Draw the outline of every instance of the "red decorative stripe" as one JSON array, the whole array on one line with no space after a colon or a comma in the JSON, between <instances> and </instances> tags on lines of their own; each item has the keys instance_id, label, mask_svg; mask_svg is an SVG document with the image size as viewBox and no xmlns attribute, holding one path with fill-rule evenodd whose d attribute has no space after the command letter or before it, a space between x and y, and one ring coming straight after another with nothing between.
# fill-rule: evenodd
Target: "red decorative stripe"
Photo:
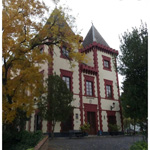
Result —
<instances>
[{"instance_id":1,"label":"red decorative stripe","mask_svg":"<svg viewBox=\"0 0 150 150\"><path fill-rule=\"evenodd\" d=\"M79 64L79 90L80 104L80 120L82 126L83 124L83 106L82 93L82 79L81 68L81 64Z\"/></svg>"},{"instance_id":2,"label":"red decorative stripe","mask_svg":"<svg viewBox=\"0 0 150 150\"><path fill-rule=\"evenodd\" d=\"M86 73L89 74L93 74L93 75L97 74L97 71L95 67L92 67L87 65L81 64L81 70Z\"/></svg>"},{"instance_id":3,"label":"red decorative stripe","mask_svg":"<svg viewBox=\"0 0 150 150\"><path fill-rule=\"evenodd\" d=\"M90 52L93 48L97 48L96 49L106 53L113 54L114 54L118 55L118 51L114 49L104 46L101 44L94 42L93 43L83 49L79 50L83 53L87 53Z\"/></svg>"},{"instance_id":4,"label":"red decorative stripe","mask_svg":"<svg viewBox=\"0 0 150 150\"><path fill-rule=\"evenodd\" d=\"M93 52L95 53L93 53L94 61L94 65L96 69L97 71L98 69L98 72L96 76L97 82L97 88L98 100L99 114L99 118L100 130L103 131L102 125L103 127L102 122L102 113L101 102L100 89L100 82L99 75L98 62L98 58L97 54L98 56L96 48Z\"/></svg>"}]
</instances>

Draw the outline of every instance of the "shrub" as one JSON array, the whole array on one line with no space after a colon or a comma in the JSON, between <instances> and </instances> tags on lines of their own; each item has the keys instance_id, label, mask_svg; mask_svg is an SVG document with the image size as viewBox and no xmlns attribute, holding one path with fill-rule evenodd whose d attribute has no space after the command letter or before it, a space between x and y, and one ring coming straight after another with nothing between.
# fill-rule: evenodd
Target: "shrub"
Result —
<instances>
[{"instance_id":1,"label":"shrub","mask_svg":"<svg viewBox=\"0 0 150 150\"><path fill-rule=\"evenodd\" d=\"M88 132L90 129L90 124L88 123L83 124L80 128L80 130L84 132Z\"/></svg>"},{"instance_id":2,"label":"shrub","mask_svg":"<svg viewBox=\"0 0 150 150\"><path fill-rule=\"evenodd\" d=\"M130 150L148 150L148 144L144 141L138 141L140 142L135 142L130 148Z\"/></svg>"},{"instance_id":3,"label":"shrub","mask_svg":"<svg viewBox=\"0 0 150 150\"><path fill-rule=\"evenodd\" d=\"M120 128L115 124L110 124L108 125L110 132L118 132Z\"/></svg>"},{"instance_id":4,"label":"shrub","mask_svg":"<svg viewBox=\"0 0 150 150\"><path fill-rule=\"evenodd\" d=\"M7 134L7 131L5 137L4 135L3 144L3 148L6 150L26 150L26 149L34 147L43 137L43 135L41 131L37 131L33 133L31 132L26 131L22 131L20 132L15 132L15 133L13 136L12 134L8 132Z\"/></svg>"}]
</instances>

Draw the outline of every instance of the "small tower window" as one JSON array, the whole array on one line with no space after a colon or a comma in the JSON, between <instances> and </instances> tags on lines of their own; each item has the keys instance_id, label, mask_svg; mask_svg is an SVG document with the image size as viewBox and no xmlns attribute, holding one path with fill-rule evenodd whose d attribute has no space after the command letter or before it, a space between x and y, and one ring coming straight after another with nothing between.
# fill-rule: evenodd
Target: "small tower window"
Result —
<instances>
[{"instance_id":1,"label":"small tower window","mask_svg":"<svg viewBox=\"0 0 150 150\"><path fill-rule=\"evenodd\" d=\"M110 58L106 56L102 55L103 61L103 69L106 70L111 71L111 58Z\"/></svg>"},{"instance_id":2,"label":"small tower window","mask_svg":"<svg viewBox=\"0 0 150 150\"><path fill-rule=\"evenodd\" d=\"M67 49L65 48L67 47L62 47L62 52L63 56L65 56L69 57L69 53Z\"/></svg>"}]
</instances>

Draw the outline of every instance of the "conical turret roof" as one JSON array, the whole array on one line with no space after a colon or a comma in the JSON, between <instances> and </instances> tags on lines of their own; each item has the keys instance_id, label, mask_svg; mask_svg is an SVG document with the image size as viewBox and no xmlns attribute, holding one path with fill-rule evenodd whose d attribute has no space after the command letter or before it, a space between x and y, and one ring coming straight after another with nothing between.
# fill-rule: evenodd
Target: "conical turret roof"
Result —
<instances>
[{"instance_id":1,"label":"conical turret roof","mask_svg":"<svg viewBox=\"0 0 150 150\"><path fill-rule=\"evenodd\" d=\"M98 43L107 47L109 47L109 45L107 43L100 34L94 26L93 23L90 29L83 42L83 47L85 47L93 43L94 42Z\"/></svg>"}]
</instances>

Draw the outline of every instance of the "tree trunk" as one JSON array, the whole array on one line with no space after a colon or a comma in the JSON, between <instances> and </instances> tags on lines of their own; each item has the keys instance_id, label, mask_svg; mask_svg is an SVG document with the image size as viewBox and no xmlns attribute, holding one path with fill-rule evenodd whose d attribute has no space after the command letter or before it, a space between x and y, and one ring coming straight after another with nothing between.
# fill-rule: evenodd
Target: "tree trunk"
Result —
<instances>
[{"instance_id":1,"label":"tree trunk","mask_svg":"<svg viewBox=\"0 0 150 150\"><path fill-rule=\"evenodd\" d=\"M52 129L51 136L52 140L54 138L54 134L55 124L57 123L53 122L52 125Z\"/></svg>"},{"instance_id":2,"label":"tree trunk","mask_svg":"<svg viewBox=\"0 0 150 150\"><path fill-rule=\"evenodd\" d=\"M136 123L135 119L133 119L134 123L134 136L135 134L135 127Z\"/></svg>"}]
</instances>

